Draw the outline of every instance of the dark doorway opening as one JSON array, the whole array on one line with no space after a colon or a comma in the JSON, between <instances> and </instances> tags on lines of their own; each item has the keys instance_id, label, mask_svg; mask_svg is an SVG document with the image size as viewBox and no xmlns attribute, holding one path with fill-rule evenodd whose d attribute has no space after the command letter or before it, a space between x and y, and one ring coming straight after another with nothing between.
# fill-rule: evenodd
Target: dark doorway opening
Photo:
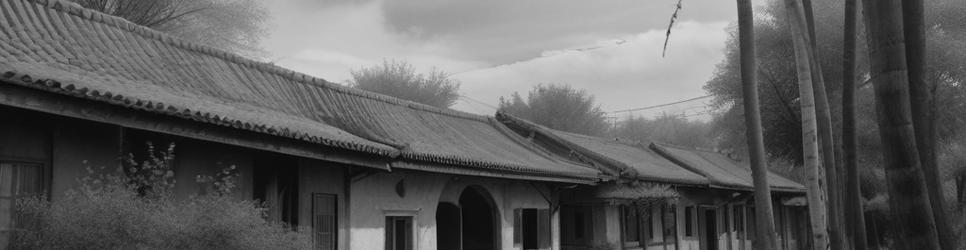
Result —
<instances>
[{"instance_id":1,"label":"dark doorway opening","mask_svg":"<svg viewBox=\"0 0 966 250\"><path fill-rule=\"evenodd\" d=\"M293 158L275 155L267 155L256 158L253 172L254 180L254 199L267 203L268 207L267 215L270 220L287 223L292 226L298 226L298 196L299 192L298 165L297 160Z\"/></svg>"},{"instance_id":2,"label":"dark doorway opening","mask_svg":"<svg viewBox=\"0 0 966 250\"><path fill-rule=\"evenodd\" d=\"M537 209L522 209L522 219L523 223L522 227L523 233L523 249L538 249L539 230L538 229L539 222Z\"/></svg>"},{"instance_id":3,"label":"dark doorway opening","mask_svg":"<svg viewBox=\"0 0 966 250\"><path fill-rule=\"evenodd\" d=\"M437 249L444 250L459 250L461 246L461 216L460 207L454 204L445 202L438 203L436 214L437 230Z\"/></svg>"},{"instance_id":4,"label":"dark doorway opening","mask_svg":"<svg viewBox=\"0 0 966 250\"><path fill-rule=\"evenodd\" d=\"M464 190L459 199L461 211L462 223L462 250L491 250L496 249L496 224L494 218L495 213L491 201L477 188L469 187Z\"/></svg>"},{"instance_id":5,"label":"dark doorway opening","mask_svg":"<svg viewBox=\"0 0 966 250\"><path fill-rule=\"evenodd\" d=\"M706 232L705 243L707 247L706 250L717 250L718 237L716 229L717 229L716 218L716 210L712 209L705 209L705 228Z\"/></svg>"}]
</instances>

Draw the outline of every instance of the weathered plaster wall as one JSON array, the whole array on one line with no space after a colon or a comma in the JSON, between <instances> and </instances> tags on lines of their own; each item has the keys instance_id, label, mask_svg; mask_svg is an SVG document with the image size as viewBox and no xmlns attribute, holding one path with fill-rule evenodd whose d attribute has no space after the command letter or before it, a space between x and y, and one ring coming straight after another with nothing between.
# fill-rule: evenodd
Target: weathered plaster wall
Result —
<instances>
[{"instance_id":1,"label":"weathered plaster wall","mask_svg":"<svg viewBox=\"0 0 966 250\"><path fill-rule=\"evenodd\" d=\"M213 176L224 169L233 166L238 174L232 196L241 199L252 199L253 183L252 167L254 159L252 151L244 148L209 142L187 139L181 139L176 142L175 153L175 177L177 182L175 188L175 195L179 197L187 197L193 194L204 193L211 184L199 183L196 178L200 175Z\"/></svg>"},{"instance_id":2,"label":"weathered plaster wall","mask_svg":"<svg viewBox=\"0 0 966 250\"><path fill-rule=\"evenodd\" d=\"M347 227L344 185L345 176L344 171L346 170L345 166L339 164L309 159L299 159L300 174L299 199L300 203L299 214L299 225L306 227L312 226L312 197L313 193L336 194L336 212L338 219L338 240L337 249L347 249L346 238L348 225Z\"/></svg>"},{"instance_id":3,"label":"weathered plaster wall","mask_svg":"<svg viewBox=\"0 0 966 250\"><path fill-rule=\"evenodd\" d=\"M450 202L458 205L459 196L466 187L475 186L482 188L492 199L494 207L498 212L500 249L513 249L513 210L519 208L530 208L545 209L550 207L542 194L550 195L549 190L544 187L526 182L498 179L448 175L414 171L396 170L391 173L380 173L357 180L351 184L351 232L349 249L383 249L385 245L385 216L396 214L415 216L416 232L416 249L427 250L436 250L436 208L439 202ZM405 197L400 197L395 190L396 186L402 179L405 184ZM556 214L551 219L552 223L551 228L552 232L559 232L559 219ZM555 238L553 245L559 246L559 240Z\"/></svg>"},{"instance_id":4,"label":"weathered plaster wall","mask_svg":"<svg viewBox=\"0 0 966 250\"><path fill-rule=\"evenodd\" d=\"M78 184L78 179L87 175L87 166L94 168L104 167L112 170L118 165L119 140L118 127L110 125L57 117L29 111L5 107L0 108L0 159L43 163L46 168L47 185L52 199L61 199L66 191Z\"/></svg>"},{"instance_id":5,"label":"weathered plaster wall","mask_svg":"<svg viewBox=\"0 0 966 250\"><path fill-rule=\"evenodd\" d=\"M418 174L402 171L396 171L392 173L380 173L364 177L350 184L350 195L351 218L349 219L351 228L349 249L383 249L385 245L384 236L385 216L389 213L393 213L402 211L414 213L417 239L415 249L435 249L435 218L436 208L442 188L448 180L447 176L428 174ZM395 186L401 180L405 180L406 197L401 197L395 193Z\"/></svg>"},{"instance_id":6,"label":"weathered plaster wall","mask_svg":"<svg viewBox=\"0 0 966 250\"><path fill-rule=\"evenodd\" d=\"M120 138L120 127L104 124L67 119L60 121L53 131L53 145L51 149L53 157L52 161L51 186L50 194L52 200L57 200L62 198L66 191L79 185L79 179L89 175L87 168L95 170L102 168L107 171L113 171L119 166L121 153Z\"/></svg>"},{"instance_id":7,"label":"weathered plaster wall","mask_svg":"<svg viewBox=\"0 0 966 250\"><path fill-rule=\"evenodd\" d=\"M608 242L612 242L618 249L621 245L621 239L622 241L621 232L622 234L621 223L620 210L619 206L607 205L602 207L603 214L603 218L604 219L600 220L605 222L604 229L600 231L604 234L604 238Z\"/></svg>"}]
</instances>

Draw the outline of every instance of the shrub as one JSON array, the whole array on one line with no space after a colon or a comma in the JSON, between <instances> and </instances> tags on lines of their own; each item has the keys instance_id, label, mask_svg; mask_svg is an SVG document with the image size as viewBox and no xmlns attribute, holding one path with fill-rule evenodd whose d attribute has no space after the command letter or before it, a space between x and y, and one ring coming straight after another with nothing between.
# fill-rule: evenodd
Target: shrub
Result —
<instances>
[{"instance_id":1,"label":"shrub","mask_svg":"<svg viewBox=\"0 0 966 250\"><path fill-rule=\"evenodd\" d=\"M596 241L587 249L590 250L609 250L616 249L619 247L607 241Z\"/></svg>"},{"instance_id":2,"label":"shrub","mask_svg":"<svg viewBox=\"0 0 966 250\"><path fill-rule=\"evenodd\" d=\"M170 193L175 185L174 175L168 163L174 158L173 146L166 151L156 154L149 144L149 159L139 163L134 162L133 157L129 157L123 167L112 171L88 169L89 176L81 179L79 187L66 193L65 198L50 202L42 197L23 199L18 202L18 230L14 235L15 248L38 249L306 249L311 247L311 239L304 230L295 231L283 224L269 221L265 218L266 208L257 202L240 200L229 196L233 186L234 167L227 168L213 177L199 176L199 180L210 184L210 192L185 198L176 198Z\"/></svg>"}]
</instances>

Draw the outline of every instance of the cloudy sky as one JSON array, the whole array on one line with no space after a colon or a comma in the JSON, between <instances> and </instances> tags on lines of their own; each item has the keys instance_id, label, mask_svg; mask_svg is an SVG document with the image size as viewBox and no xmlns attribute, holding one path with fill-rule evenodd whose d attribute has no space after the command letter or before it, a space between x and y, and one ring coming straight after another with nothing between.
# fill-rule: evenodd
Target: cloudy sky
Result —
<instances>
[{"instance_id":1,"label":"cloudy sky","mask_svg":"<svg viewBox=\"0 0 966 250\"><path fill-rule=\"evenodd\" d=\"M448 72L462 83L461 93L466 96L453 108L469 112L492 115L500 97L516 92L524 94L534 85L542 83L562 83L586 90L595 96L603 109L608 111L647 106L706 95L702 88L722 58L728 28L735 20L735 2L718 0L686 0L672 34L666 58L661 56L664 34L676 0L321 0L269 0L264 3L271 8L271 35L263 44L271 55L269 59L285 67L343 84L350 76L350 70L394 59L406 60L423 72L435 67ZM680 112L701 102L676 106L667 112Z\"/></svg>"}]
</instances>

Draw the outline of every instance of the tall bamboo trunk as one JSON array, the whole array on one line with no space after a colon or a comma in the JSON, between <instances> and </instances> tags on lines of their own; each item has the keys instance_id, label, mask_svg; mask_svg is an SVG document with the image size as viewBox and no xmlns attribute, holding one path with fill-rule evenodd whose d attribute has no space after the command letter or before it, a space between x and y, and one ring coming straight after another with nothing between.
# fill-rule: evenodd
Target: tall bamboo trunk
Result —
<instances>
[{"instance_id":1,"label":"tall bamboo trunk","mask_svg":"<svg viewBox=\"0 0 966 250\"><path fill-rule=\"evenodd\" d=\"M819 62L819 56L815 31L811 0L802 0L808 30L810 50L810 65L815 103L818 136L825 179L827 184L825 190L827 199L830 248L837 250L843 249L843 243L845 236L844 224L842 219L841 193L842 189L838 180L839 172L835 156L835 147L831 117L830 107L823 75Z\"/></svg>"},{"instance_id":2,"label":"tall bamboo trunk","mask_svg":"<svg viewBox=\"0 0 966 250\"><path fill-rule=\"evenodd\" d=\"M902 0L903 14L903 26L906 45L906 59L908 64L909 90L911 101L911 109L916 138L916 143L931 205L936 223L938 234L942 248L946 250L957 250L957 238L947 218L945 210L945 197L942 191L942 180L939 175L938 162L936 151L936 110L935 95L937 84L933 81L926 81L925 74L925 37L923 0Z\"/></svg>"},{"instance_id":3,"label":"tall bamboo trunk","mask_svg":"<svg viewBox=\"0 0 966 250\"><path fill-rule=\"evenodd\" d=\"M775 227L771 195L767 177L768 170L766 165L757 86L757 69L755 59L756 55L754 39L754 17L750 0L737 0L740 56L740 60L746 132L755 192L754 193L755 198L757 231L757 247L761 249L778 249L777 234Z\"/></svg>"},{"instance_id":4,"label":"tall bamboo trunk","mask_svg":"<svg viewBox=\"0 0 966 250\"><path fill-rule=\"evenodd\" d=\"M801 106L804 165L807 182L806 185L808 189L807 195L812 233L811 237L812 245L816 250L827 250L829 243L826 217L827 208L825 204L824 195L822 187L824 183L820 174L819 147L817 139L817 130L815 102L811 73L810 48L804 10L801 0L785 0L786 10L793 39L800 94L800 102Z\"/></svg>"},{"instance_id":5,"label":"tall bamboo trunk","mask_svg":"<svg viewBox=\"0 0 966 250\"><path fill-rule=\"evenodd\" d=\"M939 239L917 147L915 133L912 120L903 23L902 5L901 0L867 0L864 4L870 62L870 73L874 82L878 123L887 182L890 208L898 237L896 249L940 249Z\"/></svg>"},{"instance_id":6,"label":"tall bamboo trunk","mask_svg":"<svg viewBox=\"0 0 966 250\"><path fill-rule=\"evenodd\" d=\"M843 68L842 85L843 90L842 101L842 127L844 159L844 167L846 171L845 185L846 189L845 210L845 217L852 246L854 250L868 250L863 207L859 179L859 170L857 161L856 132L855 82L856 56L855 52L857 35L857 17L858 11L855 0L845 0Z\"/></svg>"}]
</instances>

